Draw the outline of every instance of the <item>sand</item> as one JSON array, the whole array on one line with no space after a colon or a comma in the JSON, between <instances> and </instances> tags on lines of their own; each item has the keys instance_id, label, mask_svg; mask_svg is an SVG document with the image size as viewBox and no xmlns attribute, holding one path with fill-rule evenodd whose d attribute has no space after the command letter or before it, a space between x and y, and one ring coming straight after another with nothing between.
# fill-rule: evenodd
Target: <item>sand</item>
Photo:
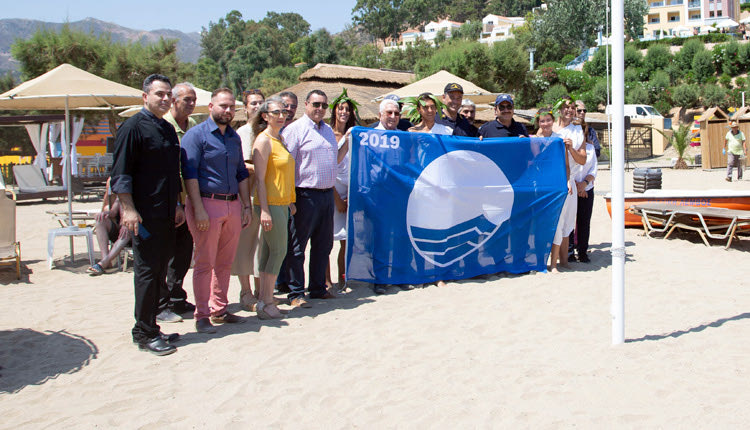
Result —
<instances>
[{"instance_id":1,"label":"sand","mask_svg":"<svg viewBox=\"0 0 750 430\"><path fill-rule=\"evenodd\" d=\"M326 428L746 428L750 418L750 361L750 283L745 273L750 239L744 238L725 251L718 241L707 248L695 234L683 233L667 240L643 237L640 229L626 229L626 344L611 345L611 292L610 221L601 195L609 190L610 173L604 169L597 180L589 264L574 263L575 270L558 274L508 275L449 283L445 288L432 287L378 296L362 285L337 300L315 301L312 309L293 309L285 320L267 322L237 308L239 284L233 279L230 290L231 308L247 319L243 324L220 327L216 335L197 335L192 320L162 326L163 331L182 333L178 353L161 358L139 351L130 341L133 318L132 270L93 278L86 275L85 243L77 238L75 264L61 258L69 253L67 239L58 239L55 247L56 269L46 268L46 230L56 225L44 211L65 208L63 203L18 206L18 236L22 243L25 275L19 283L8 269L0 270L0 299L6 309L0 316L0 428ZM722 171L664 171L664 188L750 188L750 181L724 183ZM96 208L98 203L75 203L75 209ZM190 272L185 285L192 297Z\"/></svg>"}]
</instances>

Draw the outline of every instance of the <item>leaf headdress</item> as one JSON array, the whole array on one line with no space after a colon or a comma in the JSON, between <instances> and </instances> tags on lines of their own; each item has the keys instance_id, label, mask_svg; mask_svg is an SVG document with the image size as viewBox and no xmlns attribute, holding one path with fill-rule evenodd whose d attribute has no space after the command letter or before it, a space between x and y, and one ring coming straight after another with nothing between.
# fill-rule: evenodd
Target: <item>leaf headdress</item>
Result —
<instances>
[{"instance_id":1,"label":"leaf headdress","mask_svg":"<svg viewBox=\"0 0 750 430\"><path fill-rule=\"evenodd\" d=\"M437 97L431 94L426 93L419 96L413 96L400 99L400 102L403 102L402 117L407 118L412 124L416 124L420 123L422 119L417 107L418 106L426 106L426 101L420 99L424 95L428 95L435 103L437 111L439 115L447 106Z\"/></svg>"},{"instance_id":2,"label":"leaf headdress","mask_svg":"<svg viewBox=\"0 0 750 430\"><path fill-rule=\"evenodd\" d=\"M353 112L358 122L361 122L358 114L358 110L359 104L353 99L348 96L346 87L343 90L341 94L331 101L330 105L331 107L331 116L335 115L335 107L340 104L348 102L352 104Z\"/></svg>"}]
</instances>

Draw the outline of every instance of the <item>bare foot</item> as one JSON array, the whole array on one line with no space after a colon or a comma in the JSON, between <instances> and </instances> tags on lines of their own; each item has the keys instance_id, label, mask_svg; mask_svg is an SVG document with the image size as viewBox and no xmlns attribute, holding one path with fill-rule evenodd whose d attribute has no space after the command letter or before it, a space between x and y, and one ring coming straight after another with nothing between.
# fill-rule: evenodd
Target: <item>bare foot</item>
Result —
<instances>
[{"instance_id":1,"label":"bare foot","mask_svg":"<svg viewBox=\"0 0 750 430\"><path fill-rule=\"evenodd\" d=\"M440 280L436 282L436 286L441 287L447 287L446 281Z\"/></svg>"}]
</instances>

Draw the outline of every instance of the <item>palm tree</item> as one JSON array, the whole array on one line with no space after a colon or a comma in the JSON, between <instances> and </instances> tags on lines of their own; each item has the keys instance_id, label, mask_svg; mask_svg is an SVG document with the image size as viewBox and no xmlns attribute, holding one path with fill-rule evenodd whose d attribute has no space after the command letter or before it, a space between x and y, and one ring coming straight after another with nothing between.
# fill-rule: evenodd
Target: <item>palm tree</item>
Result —
<instances>
[{"instance_id":1,"label":"palm tree","mask_svg":"<svg viewBox=\"0 0 750 430\"><path fill-rule=\"evenodd\" d=\"M668 136L663 130L652 127L652 129L663 135L667 140L669 145L673 147L677 153L677 160L674 169L688 169L688 165L684 159L684 155L693 136L690 134L691 126L687 124L680 124L677 130L674 130L672 134Z\"/></svg>"}]
</instances>

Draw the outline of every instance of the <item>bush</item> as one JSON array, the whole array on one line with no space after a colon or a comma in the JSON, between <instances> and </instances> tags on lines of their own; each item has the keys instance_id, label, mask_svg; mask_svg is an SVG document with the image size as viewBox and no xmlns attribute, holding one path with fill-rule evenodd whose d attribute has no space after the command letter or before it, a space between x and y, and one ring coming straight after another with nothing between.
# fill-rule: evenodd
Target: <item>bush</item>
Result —
<instances>
[{"instance_id":1,"label":"bush","mask_svg":"<svg viewBox=\"0 0 750 430\"><path fill-rule=\"evenodd\" d=\"M740 60L738 56L739 48L739 44L734 40L727 44L716 46L722 48L723 53L722 58L722 73L732 76L739 74L740 70Z\"/></svg>"},{"instance_id":2,"label":"bush","mask_svg":"<svg viewBox=\"0 0 750 430\"><path fill-rule=\"evenodd\" d=\"M722 74L719 78L719 84L725 88L730 89L732 88L732 79L730 75L725 73L726 74Z\"/></svg>"},{"instance_id":3,"label":"bush","mask_svg":"<svg viewBox=\"0 0 750 430\"><path fill-rule=\"evenodd\" d=\"M708 84L703 86L702 91L701 97L703 106L708 107L718 106L722 107L726 107L728 101L727 98L727 93L725 89L717 85L713 84Z\"/></svg>"},{"instance_id":4,"label":"bush","mask_svg":"<svg viewBox=\"0 0 750 430\"><path fill-rule=\"evenodd\" d=\"M715 70L714 63L714 55L708 50L696 53L693 59L692 66L693 75L698 83L705 83L709 78L713 76Z\"/></svg>"},{"instance_id":5,"label":"bush","mask_svg":"<svg viewBox=\"0 0 750 430\"><path fill-rule=\"evenodd\" d=\"M606 50L603 46L597 50L592 59L586 62L583 67L583 72L588 74L591 76L605 76L607 68L606 61Z\"/></svg>"},{"instance_id":6,"label":"bush","mask_svg":"<svg viewBox=\"0 0 750 430\"><path fill-rule=\"evenodd\" d=\"M626 85L625 103L630 104L651 104L650 95L648 89L644 87L644 85L639 84L635 84L628 89Z\"/></svg>"},{"instance_id":7,"label":"bush","mask_svg":"<svg viewBox=\"0 0 750 430\"><path fill-rule=\"evenodd\" d=\"M557 71L559 82L563 84L570 92L585 91L589 89L593 84L593 79L588 75L582 72L574 70L561 69Z\"/></svg>"},{"instance_id":8,"label":"bush","mask_svg":"<svg viewBox=\"0 0 750 430\"><path fill-rule=\"evenodd\" d=\"M543 95L543 101L545 106L551 106L555 104L558 100L565 96L569 94L569 93L565 86L561 84L557 84L550 87L548 91Z\"/></svg>"},{"instance_id":9,"label":"bush","mask_svg":"<svg viewBox=\"0 0 750 430\"><path fill-rule=\"evenodd\" d=\"M677 64L685 70L691 69L693 59L696 53L703 51L705 51L705 46L703 42L698 39L691 38L691 39L687 41L676 55L675 58L675 63Z\"/></svg>"},{"instance_id":10,"label":"bush","mask_svg":"<svg viewBox=\"0 0 750 430\"><path fill-rule=\"evenodd\" d=\"M672 88L671 95L672 100L675 106L679 106L685 108L691 108L697 105L699 98L699 90L698 86L689 84L684 84Z\"/></svg>"},{"instance_id":11,"label":"bush","mask_svg":"<svg viewBox=\"0 0 750 430\"><path fill-rule=\"evenodd\" d=\"M659 99L655 102L653 103L653 107L659 112L663 114L667 112L672 108L672 104L669 99L669 98L665 96Z\"/></svg>"},{"instance_id":12,"label":"bush","mask_svg":"<svg viewBox=\"0 0 750 430\"><path fill-rule=\"evenodd\" d=\"M638 68L642 67L644 62L644 58L639 49L632 45L627 45L624 50L624 65L626 69L633 67Z\"/></svg>"},{"instance_id":13,"label":"bush","mask_svg":"<svg viewBox=\"0 0 750 430\"><path fill-rule=\"evenodd\" d=\"M673 58L668 46L664 44L657 44L649 47L646 55L644 58L643 65L650 77L650 74L657 70L663 70L669 65Z\"/></svg>"},{"instance_id":14,"label":"bush","mask_svg":"<svg viewBox=\"0 0 750 430\"><path fill-rule=\"evenodd\" d=\"M661 70L657 70L652 74L651 78L648 82L648 90L650 94L650 100L658 100L662 95L670 86L670 80L668 75L665 71Z\"/></svg>"},{"instance_id":15,"label":"bush","mask_svg":"<svg viewBox=\"0 0 750 430\"><path fill-rule=\"evenodd\" d=\"M744 90L746 85L747 81L745 78L741 77L737 77L736 79L735 77L735 84L736 88L740 90Z\"/></svg>"}]
</instances>

